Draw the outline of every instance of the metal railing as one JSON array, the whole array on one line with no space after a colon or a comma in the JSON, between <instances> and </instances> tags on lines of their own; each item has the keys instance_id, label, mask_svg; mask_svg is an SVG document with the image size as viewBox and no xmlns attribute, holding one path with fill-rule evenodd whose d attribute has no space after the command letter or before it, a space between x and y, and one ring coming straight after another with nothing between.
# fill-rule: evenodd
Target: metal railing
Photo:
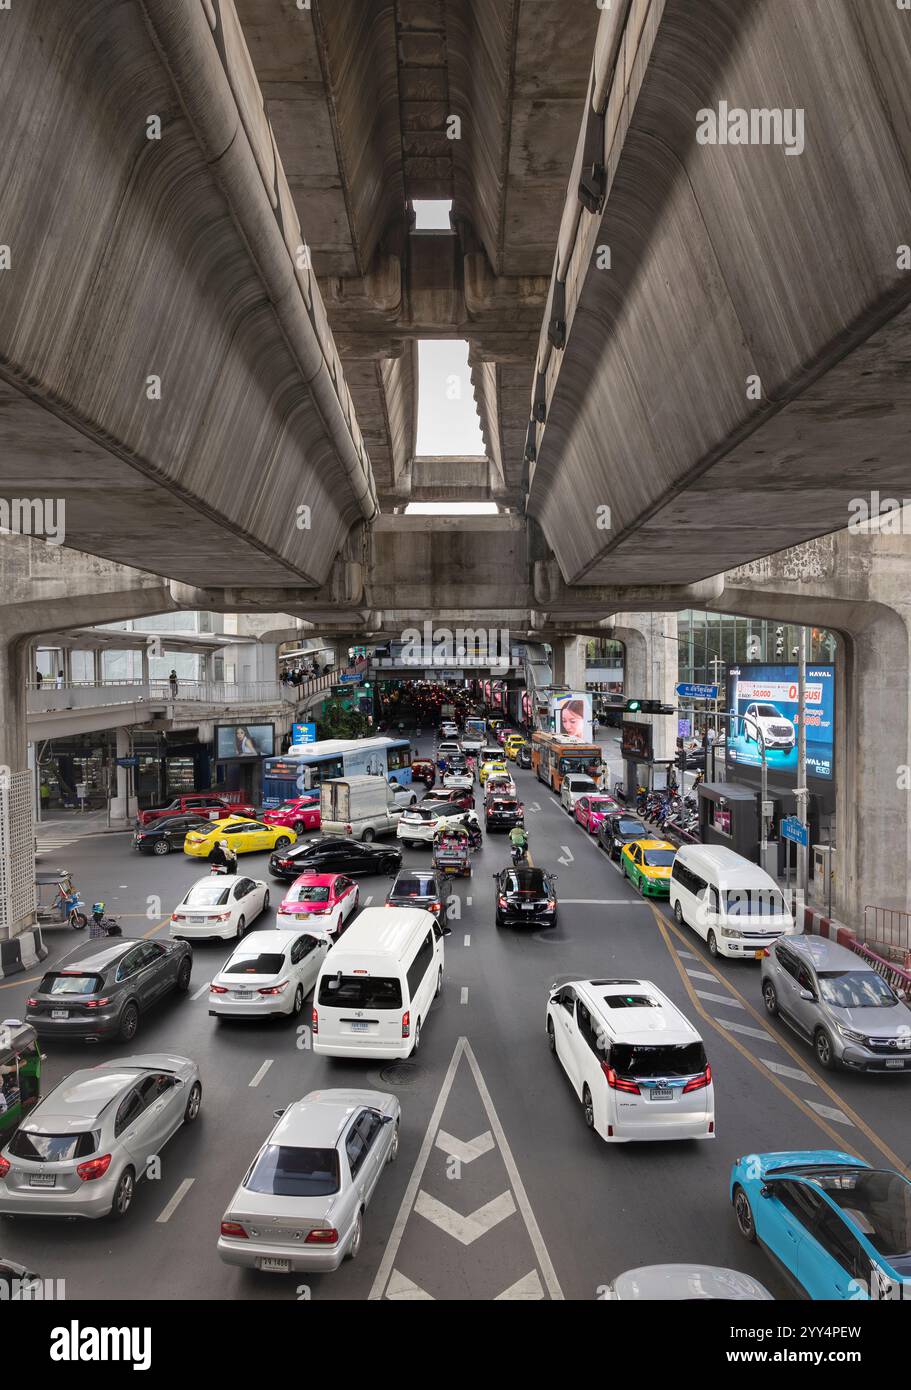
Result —
<instances>
[{"instance_id":1,"label":"metal railing","mask_svg":"<svg viewBox=\"0 0 911 1390\"><path fill-rule=\"evenodd\" d=\"M871 965L874 970L896 991L902 990L911 995L911 954L906 954L903 966L894 961L885 960L864 943L855 940L850 943L852 949Z\"/></svg>"},{"instance_id":2,"label":"metal railing","mask_svg":"<svg viewBox=\"0 0 911 1390\"><path fill-rule=\"evenodd\" d=\"M27 697L29 713L36 714L131 703L167 702L189 702L215 705L297 703L314 694L340 683L343 677L353 677L364 671L366 663L361 662L355 665L331 671L297 685L280 681L262 682L233 682L178 679L174 688L167 679L147 682L136 680L94 682L76 681L57 683L29 683Z\"/></svg>"},{"instance_id":3,"label":"metal railing","mask_svg":"<svg viewBox=\"0 0 911 1390\"><path fill-rule=\"evenodd\" d=\"M911 912L867 904L864 908L864 940L904 956L905 968L911 968Z\"/></svg>"}]
</instances>

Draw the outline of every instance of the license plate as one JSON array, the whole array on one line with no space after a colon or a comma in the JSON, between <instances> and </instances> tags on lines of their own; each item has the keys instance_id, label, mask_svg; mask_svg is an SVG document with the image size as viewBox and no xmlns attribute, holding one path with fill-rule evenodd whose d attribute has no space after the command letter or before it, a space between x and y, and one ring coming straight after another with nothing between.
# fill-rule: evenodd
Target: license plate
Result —
<instances>
[{"instance_id":1,"label":"license plate","mask_svg":"<svg viewBox=\"0 0 911 1390\"><path fill-rule=\"evenodd\" d=\"M243 1001L248 1001L254 999L254 993L251 991L235 991L233 996L236 1000Z\"/></svg>"},{"instance_id":2,"label":"license plate","mask_svg":"<svg viewBox=\"0 0 911 1390\"><path fill-rule=\"evenodd\" d=\"M533 912L535 909L535 905L531 904L521 904L522 911L527 912Z\"/></svg>"},{"instance_id":3,"label":"license plate","mask_svg":"<svg viewBox=\"0 0 911 1390\"><path fill-rule=\"evenodd\" d=\"M673 1089L669 1087L653 1087L650 1091L650 1096L651 1100L668 1100L673 1098Z\"/></svg>"},{"instance_id":4,"label":"license plate","mask_svg":"<svg viewBox=\"0 0 911 1390\"><path fill-rule=\"evenodd\" d=\"M369 1027L368 1023L365 1021L356 1021L351 1024L351 1028L352 1032L367 1032Z\"/></svg>"},{"instance_id":5,"label":"license plate","mask_svg":"<svg viewBox=\"0 0 911 1390\"><path fill-rule=\"evenodd\" d=\"M272 1257L260 1257L257 1262L257 1267L263 1272L289 1273L291 1270L291 1260Z\"/></svg>"},{"instance_id":6,"label":"license plate","mask_svg":"<svg viewBox=\"0 0 911 1390\"><path fill-rule=\"evenodd\" d=\"M762 948L753 952L754 959L761 959L765 956L765 952Z\"/></svg>"},{"instance_id":7,"label":"license plate","mask_svg":"<svg viewBox=\"0 0 911 1390\"><path fill-rule=\"evenodd\" d=\"M56 1183L56 1177L54 1174L34 1173L29 1175L29 1185L33 1187L54 1187Z\"/></svg>"},{"instance_id":8,"label":"license plate","mask_svg":"<svg viewBox=\"0 0 911 1390\"><path fill-rule=\"evenodd\" d=\"M69 1010L51 1010L51 1019L67 1019L69 1016Z\"/></svg>"},{"instance_id":9,"label":"license plate","mask_svg":"<svg viewBox=\"0 0 911 1390\"><path fill-rule=\"evenodd\" d=\"M188 916L188 922L194 924L205 924L206 918L202 916Z\"/></svg>"},{"instance_id":10,"label":"license plate","mask_svg":"<svg viewBox=\"0 0 911 1390\"><path fill-rule=\"evenodd\" d=\"M901 1059L887 1059L884 1065L889 1068L904 1068L904 1061Z\"/></svg>"}]
</instances>

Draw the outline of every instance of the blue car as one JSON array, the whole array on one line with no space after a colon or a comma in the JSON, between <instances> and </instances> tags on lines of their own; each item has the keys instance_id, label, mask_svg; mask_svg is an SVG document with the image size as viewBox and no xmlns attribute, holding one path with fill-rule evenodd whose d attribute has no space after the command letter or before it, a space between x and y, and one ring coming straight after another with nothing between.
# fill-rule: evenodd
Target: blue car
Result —
<instances>
[{"instance_id":1,"label":"blue car","mask_svg":"<svg viewBox=\"0 0 911 1390\"><path fill-rule=\"evenodd\" d=\"M875 1169L861 1159L838 1151L824 1150L750 1154L735 1161L729 1191L740 1233L749 1241L759 1243L798 1293L814 1300L898 1299L911 1293L911 1182L891 1169Z\"/></svg>"}]
</instances>

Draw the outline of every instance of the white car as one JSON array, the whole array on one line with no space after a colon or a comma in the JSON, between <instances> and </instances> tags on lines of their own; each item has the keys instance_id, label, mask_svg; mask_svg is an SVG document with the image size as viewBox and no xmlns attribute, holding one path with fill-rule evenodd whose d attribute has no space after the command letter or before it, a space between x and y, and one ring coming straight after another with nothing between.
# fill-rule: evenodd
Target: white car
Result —
<instances>
[{"instance_id":1,"label":"white car","mask_svg":"<svg viewBox=\"0 0 911 1390\"><path fill-rule=\"evenodd\" d=\"M442 785L444 789L472 790L474 785L474 781L473 777L466 773L454 773L444 775Z\"/></svg>"},{"instance_id":2,"label":"white car","mask_svg":"<svg viewBox=\"0 0 911 1390\"><path fill-rule=\"evenodd\" d=\"M441 737L446 738L454 739L458 738L459 732L458 725L452 721L443 721L441 728Z\"/></svg>"},{"instance_id":3,"label":"white car","mask_svg":"<svg viewBox=\"0 0 911 1390\"><path fill-rule=\"evenodd\" d=\"M435 833L446 825L465 825L471 812L455 806L449 807L438 803L431 807L420 805L406 810L401 817L397 830L397 837L409 845L432 843Z\"/></svg>"},{"instance_id":4,"label":"white car","mask_svg":"<svg viewBox=\"0 0 911 1390\"><path fill-rule=\"evenodd\" d=\"M509 799L515 799L517 795L516 784L510 776L501 774L490 774L484 786L484 794L486 798L492 795Z\"/></svg>"},{"instance_id":5,"label":"white car","mask_svg":"<svg viewBox=\"0 0 911 1390\"><path fill-rule=\"evenodd\" d=\"M360 1089L327 1089L314 1091L274 1114L278 1121L254 1159L223 1215L217 1249L223 1262L271 1273L332 1272L347 1258L354 1259L361 1249L364 1227L364 1214L387 1164L392 1163L398 1154L401 1107L395 1095Z\"/></svg>"},{"instance_id":6,"label":"white car","mask_svg":"<svg viewBox=\"0 0 911 1390\"><path fill-rule=\"evenodd\" d=\"M444 758L453 754L457 754L463 751L459 742L453 739L440 742L438 749L438 756Z\"/></svg>"},{"instance_id":7,"label":"white car","mask_svg":"<svg viewBox=\"0 0 911 1390\"><path fill-rule=\"evenodd\" d=\"M560 799L563 807L569 815L574 815L576 802L583 796L596 794L601 790L594 779L586 774L573 774L565 775L562 782Z\"/></svg>"},{"instance_id":8,"label":"white car","mask_svg":"<svg viewBox=\"0 0 911 1390\"><path fill-rule=\"evenodd\" d=\"M262 930L253 933L239 945L212 981L209 988L209 1014L213 1016L249 1018L276 1015L299 1017L306 998L313 988L331 943L329 936L314 932L305 932L295 935L287 931Z\"/></svg>"},{"instance_id":9,"label":"white car","mask_svg":"<svg viewBox=\"0 0 911 1390\"><path fill-rule=\"evenodd\" d=\"M200 938L240 939L258 916L269 906L270 894L267 884L240 874L220 875L211 873L196 882L188 891L170 916L169 934L172 939L189 940Z\"/></svg>"},{"instance_id":10,"label":"white car","mask_svg":"<svg viewBox=\"0 0 911 1390\"><path fill-rule=\"evenodd\" d=\"M793 722L779 711L775 704L768 702L752 702L743 713L743 736L746 741L756 743L757 748L793 750L796 742L796 731Z\"/></svg>"},{"instance_id":11,"label":"white car","mask_svg":"<svg viewBox=\"0 0 911 1390\"><path fill-rule=\"evenodd\" d=\"M394 777L390 777L387 782L393 798L393 805L398 808L416 804L418 798L413 784L400 785Z\"/></svg>"}]
</instances>

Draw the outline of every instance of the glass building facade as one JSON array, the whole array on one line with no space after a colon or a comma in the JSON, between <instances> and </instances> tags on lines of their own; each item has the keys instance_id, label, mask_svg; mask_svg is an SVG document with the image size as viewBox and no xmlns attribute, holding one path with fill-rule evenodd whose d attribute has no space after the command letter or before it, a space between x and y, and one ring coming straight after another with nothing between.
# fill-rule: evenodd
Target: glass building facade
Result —
<instances>
[{"instance_id":1,"label":"glass building facade","mask_svg":"<svg viewBox=\"0 0 911 1390\"><path fill-rule=\"evenodd\" d=\"M800 626L770 620L685 610L678 614L678 679L685 682L710 683L723 680L728 667L745 662L793 663L797 660ZM808 628L807 662L829 662L835 659L836 637L825 628Z\"/></svg>"}]
</instances>

